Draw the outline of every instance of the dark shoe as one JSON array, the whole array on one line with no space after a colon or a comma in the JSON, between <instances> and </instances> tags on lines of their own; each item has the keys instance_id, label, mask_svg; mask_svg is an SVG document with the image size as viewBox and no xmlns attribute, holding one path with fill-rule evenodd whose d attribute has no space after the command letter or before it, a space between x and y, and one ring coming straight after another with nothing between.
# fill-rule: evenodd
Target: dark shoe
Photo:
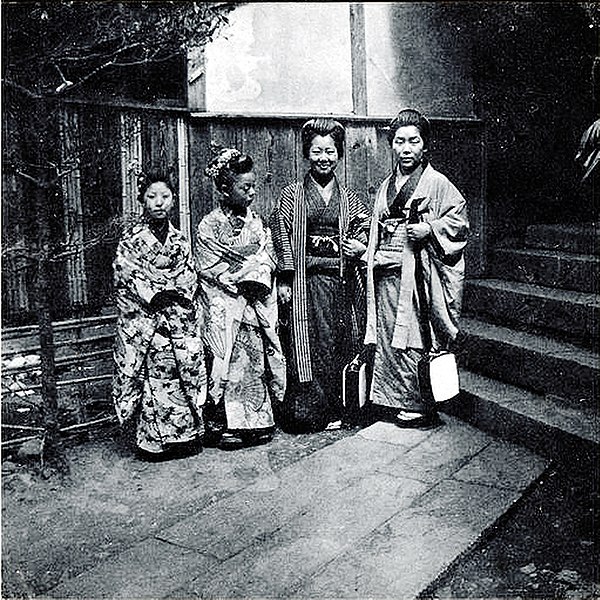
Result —
<instances>
[{"instance_id":1,"label":"dark shoe","mask_svg":"<svg viewBox=\"0 0 600 600\"><path fill-rule=\"evenodd\" d=\"M431 413L423 414L418 417L412 417L404 411L400 411L396 416L393 421L395 425L401 428L406 428L426 430L435 428L443 424L437 413Z\"/></svg>"},{"instance_id":2,"label":"dark shoe","mask_svg":"<svg viewBox=\"0 0 600 600\"><path fill-rule=\"evenodd\" d=\"M273 433L269 432L251 432L242 434L242 438L246 446L256 446L265 444L270 442L273 438Z\"/></svg>"}]
</instances>

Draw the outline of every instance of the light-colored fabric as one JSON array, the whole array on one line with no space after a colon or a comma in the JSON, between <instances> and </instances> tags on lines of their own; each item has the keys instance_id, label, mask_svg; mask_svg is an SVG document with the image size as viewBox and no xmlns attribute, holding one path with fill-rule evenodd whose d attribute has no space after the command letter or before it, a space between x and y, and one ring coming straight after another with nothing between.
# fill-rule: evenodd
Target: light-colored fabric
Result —
<instances>
[{"instance_id":1,"label":"light-colored fabric","mask_svg":"<svg viewBox=\"0 0 600 600\"><path fill-rule=\"evenodd\" d=\"M118 418L121 424L138 414L138 444L144 449L154 452L164 449L165 444L187 441L196 437L202 432L202 408L206 395L206 378L201 341L197 333L196 314L192 304L198 286L189 242L171 224L164 245L150 231L148 224L142 221L126 231L119 244L113 265L118 317L114 355L115 375L113 386L113 399ZM151 310L150 303L155 295L167 291L177 292L181 300L158 310Z\"/></svg>"},{"instance_id":2,"label":"light-colored fabric","mask_svg":"<svg viewBox=\"0 0 600 600\"><path fill-rule=\"evenodd\" d=\"M203 307L203 338L213 357L210 375L210 393L214 403L225 402L228 429L251 429L273 426L271 400L282 401L286 383L285 361L276 329L278 319L276 290L273 275L275 259L270 232L259 217L248 208L246 217L233 223L220 207L203 218L197 229L195 258L201 287L200 299ZM240 285L246 281L258 282L265 286L265 296L249 302L240 291Z\"/></svg>"},{"instance_id":3,"label":"light-colored fabric","mask_svg":"<svg viewBox=\"0 0 600 600\"><path fill-rule=\"evenodd\" d=\"M421 220L431 225L431 235L421 253L426 287L430 304L430 313L434 348L445 345L456 338L461 305L464 274L464 263L463 250L466 244L469 229L465 199L453 184L443 175L434 169L431 165L427 165L408 203L409 208L416 201ZM414 273L415 256L412 244L406 243L396 266L401 268L401 284L398 304L394 318L392 346L399 349L422 347L419 335L416 340L414 323L419 321L413 297L416 295ZM367 325L365 339L366 344L377 343L376 300L374 282L374 270L377 266L377 253L379 241L378 228L388 213L387 198L388 186L395 175L391 174L382 184L377 194L371 226L367 254Z\"/></svg>"}]
</instances>

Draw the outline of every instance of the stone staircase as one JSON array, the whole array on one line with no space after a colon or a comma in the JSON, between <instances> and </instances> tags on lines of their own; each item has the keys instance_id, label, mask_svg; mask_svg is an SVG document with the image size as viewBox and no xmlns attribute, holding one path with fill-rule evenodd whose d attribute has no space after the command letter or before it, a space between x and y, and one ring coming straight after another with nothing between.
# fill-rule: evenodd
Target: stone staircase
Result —
<instances>
[{"instance_id":1,"label":"stone staircase","mask_svg":"<svg viewBox=\"0 0 600 600\"><path fill-rule=\"evenodd\" d=\"M600 407L596 396L600 361L597 341L600 303L598 295L599 233L593 224L578 225L535 225L528 228L522 244L508 243L494 250L490 263L488 278L469 280L465 288L463 329L464 339L460 352L462 396L445 409L482 429L518 442L547 457L580 461L595 460L600 442Z\"/></svg>"}]
</instances>

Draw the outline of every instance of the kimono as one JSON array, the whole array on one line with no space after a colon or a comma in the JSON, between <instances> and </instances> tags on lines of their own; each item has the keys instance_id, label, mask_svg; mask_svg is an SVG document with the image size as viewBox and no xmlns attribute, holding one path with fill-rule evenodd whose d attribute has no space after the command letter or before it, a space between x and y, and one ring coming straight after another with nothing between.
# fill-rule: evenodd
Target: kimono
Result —
<instances>
[{"instance_id":1,"label":"kimono","mask_svg":"<svg viewBox=\"0 0 600 600\"><path fill-rule=\"evenodd\" d=\"M286 382L285 362L276 329L278 318L276 290L273 277L275 262L270 233L260 218L248 209L245 217L228 216L221 208L217 208L202 219L197 230L195 254L200 286L200 300L204 309L203 338L210 364L209 373L209 397L212 403L221 406L225 413L226 431L240 433L271 429L274 424L272 401L279 402L283 399ZM251 296L243 292L248 286L255 290L263 290Z\"/></svg>"},{"instance_id":2,"label":"kimono","mask_svg":"<svg viewBox=\"0 0 600 600\"><path fill-rule=\"evenodd\" d=\"M384 180L376 197L367 253L367 321L365 344L376 344L370 398L375 405L415 412L427 412L419 392L417 373L418 362L423 352L423 343L419 321L418 295L415 286L415 252L420 252L426 293L430 309L430 328L433 350L447 349L457 337L464 277L464 260L463 253L469 229L465 199L452 183L430 165L419 167L396 194L394 172ZM431 232L424 244L417 248L406 240L407 213L412 209L419 215L419 221L430 224Z\"/></svg>"},{"instance_id":3,"label":"kimono","mask_svg":"<svg viewBox=\"0 0 600 600\"><path fill-rule=\"evenodd\" d=\"M316 430L324 428L328 423L342 418L341 385L342 369L358 352L364 330L364 275L360 271L357 261L342 257L341 238L345 236L367 242L368 213L357 194L341 185L335 176L325 190L318 185L311 175L307 174L303 182L296 182L284 188L270 221L278 263L278 278L292 285L292 298L285 338L290 366L287 405L292 413L289 417L288 427L300 430ZM330 198L327 204L322 196L329 191Z\"/></svg>"},{"instance_id":4,"label":"kimono","mask_svg":"<svg viewBox=\"0 0 600 600\"><path fill-rule=\"evenodd\" d=\"M113 399L118 419L122 425L133 418L137 420L137 445L144 451L156 453L171 449L173 445L197 440L203 432L202 408L206 394L206 380L201 341L197 333L196 313L192 305L197 288L197 280L189 243L180 232L169 223L164 244L155 236L147 222L142 221L129 228L120 241L113 265L118 317L114 355L116 369L113 385ZM178 301L154 306L153 301L161 291L176 295Z\"/></svg>"}]
</instances>

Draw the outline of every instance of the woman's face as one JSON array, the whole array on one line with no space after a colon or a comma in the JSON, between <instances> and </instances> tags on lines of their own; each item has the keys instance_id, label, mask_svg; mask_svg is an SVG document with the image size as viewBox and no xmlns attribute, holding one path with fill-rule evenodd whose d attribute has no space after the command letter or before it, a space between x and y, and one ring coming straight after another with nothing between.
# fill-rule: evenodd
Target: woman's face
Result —
<instances>
[{"instance_id":1,"label":"woman's face","mask_svg":"<svg viewBox=\"0 0 600 600\"><path fill-rule=\"evenodd\" d=\"M410 126L403 126L397 129L392 142L392 149L395 155L398 166L403 174L409 174L413 172L422 161L424 154L424 142L417 127L412 125Z\"/></svg>"},{"instance_id":2,"label":"woman's face","mask_svg":"<svg viewBox=\"0 0 600 600\"><path fill-rule=\"evenodd\" d=\"M166 218L173 205L174 200L173 195L168 185L164 182L157 181L153 183L148 187L143 196L145 210L150 217L157 220Z\"/></svg>"},{"instance_id":3,"label":"woman's face","mask_svg":"<svg viewBox=\"0 0 600 600\"><path fill-rule=\"evenodd\" d=\"M256 174L251 170L250 172L235 175L229 189L224 192L224 203L231 208L247 208L252 202L256 194Z\"/></svg>"},{"instance_id":4,"label":"woman's face","mask_svg":"<svg viewBox=\"0 0 600 600\"><path fill-rule=\"evenodd\" d=\"M338 152L333 139L331 135L322 136L318 135L313 138L309 151L310 171L318 177L325 177L333 173L337 165L339 158Z\"/></svg>"}]
</instances>

